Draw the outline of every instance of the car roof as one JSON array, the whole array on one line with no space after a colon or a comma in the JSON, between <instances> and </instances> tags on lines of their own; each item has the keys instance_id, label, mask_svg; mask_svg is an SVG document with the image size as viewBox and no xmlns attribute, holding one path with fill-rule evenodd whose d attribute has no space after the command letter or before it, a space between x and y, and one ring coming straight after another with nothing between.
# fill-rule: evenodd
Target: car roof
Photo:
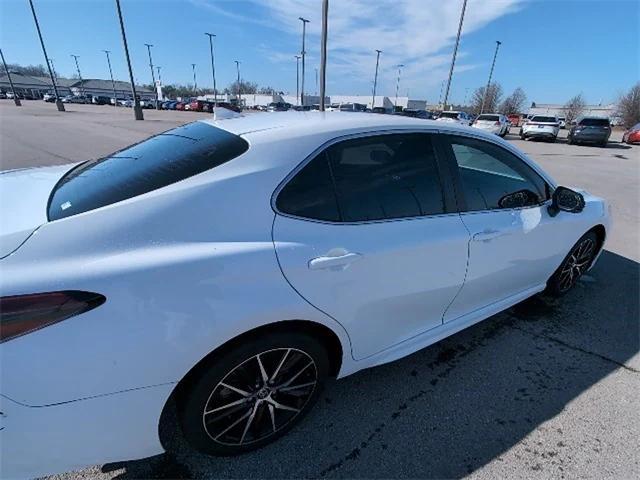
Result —
<instances>
[{"instance_id":1,"label":"car roof","mask_svg":"<svg viewBox=\"0 0 640 480\"><path fill-rule=\"evenodd\" d=\"M409 129L442 129L443 125L439 122L396 115L384 115L360 112L354 113L307 111L290 111L270 114L262 113L254 113L217 120L212 119L200 120L206 123L238 135L245 135L266 130L279 130L281 134L288 130L292 136L300 134L341 133L346 130L362 130Z\"/></svg>"}]
</instances>

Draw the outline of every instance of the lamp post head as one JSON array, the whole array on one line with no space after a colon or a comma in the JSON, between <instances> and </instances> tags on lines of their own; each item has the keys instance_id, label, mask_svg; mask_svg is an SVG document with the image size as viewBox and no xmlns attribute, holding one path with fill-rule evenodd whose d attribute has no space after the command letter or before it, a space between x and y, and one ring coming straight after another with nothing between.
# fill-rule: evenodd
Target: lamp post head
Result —
<instances>
[{"instance_id":1,"label":"lamp post head","mask_svg":"<svg viewBox=\"0 0 640 480\"><path fill-rule=\"evenodd\" d=\"M311 22L309 20L302 17L299 17L299 21L300 19L303 23L307 23Z\"/></svg>"}]
</instances>

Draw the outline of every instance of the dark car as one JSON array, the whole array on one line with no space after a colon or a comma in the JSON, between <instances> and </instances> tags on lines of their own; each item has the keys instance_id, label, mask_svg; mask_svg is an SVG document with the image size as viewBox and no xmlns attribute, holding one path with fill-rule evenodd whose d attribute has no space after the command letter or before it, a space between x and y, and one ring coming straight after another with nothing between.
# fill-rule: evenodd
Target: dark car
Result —
<instances>
[{"instance_id":1,"label":"dark car","mask_svg":"<svg viewBox=\"0 0 640 480\"><path fill-rule=\"evenodd\" d=\"M339 110L345 112L345 111L350 112L365 112L367 108L365 104L355 103L344 103L340 105Z\"/></svg>"},{"instance_id":2,"label":"dark car","mask_svg":"<svg viewBox=\"0 0 640 480\"><path fill-rule=\"evenodd\" d=\"M291 105L287 103L283 102L271 102L267 107L267 111L272 112L286 111L290 109Z\"/></svg>"},{"instance_id":3,"label":"dark car","mask_svg":"<svg viewBox=\"0 0 640 480\"><path fill-rule=\"evenodd\" d=\"M609 138L611 134L611 126L608 118L592 117L582 117L573 123L567 137L568 144L580 144L585 143L596 144L602 147L606 147Z\"/></svg>"},{"instance_id":4,"label":"dark car","mask_svg":"<svg viewBox=\"0 0 640 480\"><path fill-rule=\"evenodd\" d=\"M387 109L383 107L375 107L371 109L372 114L373 113L384 114L388 113Z\"/></svg>"},{"instance_id":5,"label":"dark car","mask_svg":"<svg viewBox=\"0 0 640 480\"><path fill-rule=\"evenodd\" d=\"M102 105L106 105L111 103L111 101L110 97L106 96L93 96L92 98L92 102L93 104Z\"/></svg>"},{"instance_id":6,"label":"dark car","mask_svg":"<svg viewBox=\"0 0 640 480\"><path fill-rule=\"evenodd\" d=\"M433 119L433 114L429 111L418 109L413 109L405 108L402 112L403 115L409 117L425 119Z\"/></svg>"}]
</instances>

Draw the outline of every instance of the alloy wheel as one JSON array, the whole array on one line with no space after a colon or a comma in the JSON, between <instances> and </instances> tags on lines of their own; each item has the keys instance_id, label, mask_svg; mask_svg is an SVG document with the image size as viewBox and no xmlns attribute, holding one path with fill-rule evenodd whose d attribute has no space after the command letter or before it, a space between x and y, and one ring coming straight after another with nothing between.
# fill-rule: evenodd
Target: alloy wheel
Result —
<instances>
[{"instance_id":1,"label":"alloy wheel","mask_svg":"<svg viewBox=\"0 0 640 480\"><path fill-rule=\"evenodd\" d=\"M243 446L260 441L276 433L292 422L304 408L315 391L318 380L318 372L315 362L308 353L294 348L276 348L254 355L233 368L214 388L205 404L202 420L205 431L213 441L226 446Z\"/></svg>"},{"instance_id":2,"label":"alloy wheel","mask_svg":"<svg viewBox=\"0 0 640 480\"><path fill-rule=\"evenodd\" d=\"M586 238L576 246L562 267L559 277L559 288L561 293L568 291L577 281L580 277L588 268L592 260L595 249L595 241L591 238Z\"/></svg>"}]
</instances>

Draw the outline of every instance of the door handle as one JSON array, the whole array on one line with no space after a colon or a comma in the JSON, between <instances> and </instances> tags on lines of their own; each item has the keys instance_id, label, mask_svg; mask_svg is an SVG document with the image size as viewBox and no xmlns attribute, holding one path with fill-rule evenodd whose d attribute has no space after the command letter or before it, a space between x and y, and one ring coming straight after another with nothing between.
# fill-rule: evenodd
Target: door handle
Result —
<instances>
[{"instance_id":1,"label":"door handle","mask_svg":"<svg viewBox=\"0 0 640 480\"><path fill-rule=\"evenodd\" d=\"M342 255L332 256L322 256L311 259L308 264L309 269L314 270L326 269L339 270L343 270L350 264L362 258L362 255L358 253L347 253Z\"/></svg>"},{"instance_id":2,"label":"door handle","mask_svg":"<svg viewBox=\"0 0 640 480\"><path fill-rule=\"evenodd\" d=\"M501 236L506 235L506 233L502 231L498 230L490 230L488 229L481 232L477 233L473 235L473 241L479 241L486 242L492 240Z\"/></svg>"}]
</instances>

